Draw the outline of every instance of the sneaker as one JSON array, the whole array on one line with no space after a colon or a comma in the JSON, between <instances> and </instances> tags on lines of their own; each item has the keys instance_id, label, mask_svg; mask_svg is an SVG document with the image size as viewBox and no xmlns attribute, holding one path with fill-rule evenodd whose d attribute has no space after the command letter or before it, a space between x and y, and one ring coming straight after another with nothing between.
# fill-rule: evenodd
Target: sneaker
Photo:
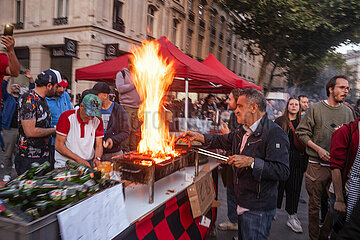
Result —
<instances>
[{"instance_id":1,"label":"sneaker","mask_svg":"<svg viewBox=\"0 0 360 240\"><path fill-rule=\"evenodd\" d=\"M303 231L302 226L301 228L301 224L296 214L292 215L289 215L288 219L286 224L295 232L298 233L302 233Z\"/></svg>"},{"instance_id":2,"label":"sneaker","mask_svg":"<svg viewBox=\"0 0 360 240\"><path fill-rule=\"evenodd\" d=\"M238 223L226 222L222 222L224 223L220 223L218 226L218 229L222 231L229 231L227 230L237 231L238 229Z\"/></svg>"},{"instance_id":3,"label":"sneaker","mask_svg":"<svg viewBox=\"0 0 360 240\"><path fill-rule=\"evenodd\" d=\"M278 213L276 213L273 218L274 221L277 221L279 217L278 218Z\"/></svg>"}]
</instances>

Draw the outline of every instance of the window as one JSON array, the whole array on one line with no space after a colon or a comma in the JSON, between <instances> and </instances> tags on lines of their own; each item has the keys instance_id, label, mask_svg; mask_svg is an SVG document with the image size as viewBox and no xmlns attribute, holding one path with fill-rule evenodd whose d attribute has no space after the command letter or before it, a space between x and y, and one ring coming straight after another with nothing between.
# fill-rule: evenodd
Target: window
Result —
<instances>
[{"instance_id":1,"label":"window","mask_svg":"<svg viewBox=\"0 0 360 240\"><path fill-rule=\"evenodd\" d=\"M17 0L16 3L16 23L14 25L16 30L17 29L22 29L25 27L23 26L25 15L25 0Z\"/></svg>"},{"instance_id":2,"label":"window","mask_svg":"<svg viewBox=\"0 0 360 240\"><path fill-rule=\"evenodd\" d=\"M123 3L117 0L114 0L113 15L113 29L117 30L121 32L125 32L125 26L124 22L122 18L122 9Z\"/></svg>"},{"instance_id":3,"label":"window","mask_svg":"<svg viewBox=\"0 0 360 240\"><path fill-rule=\"evenodd\" d=\"M209 53L212 53L214 56L214 50L215 44L212 40L210 43L210 46Z\"/></svg>"},{"instance_id":4,"label":"window","mask_svg":"<svg viewBox=\"0 0 360 240\"><path fill-rule=\"evenodd\" d=\"M192 0L188 0L188 10L191 11L193 10L193 1Z\"/></svg>"},{"instance_id":5,"label":"window","mask_svg":"<svg viewBox=\"0 0 360 240\"><path fill-rule=\"evenodd\" d=\"M199 6L199 18L203 19L204 11L204 7L200 1Z\"/></svg>"},{"instance_id":6,"label":"window","mask_svg":"<svg viewBox=\"0 0 360 240\"><path fill-rule=\"evenodd\" d=\"M236 55L234 54L232 59L233 61L232 67L232 71L235 72L236 66Z\"/></svg>"},{"instance_id":7,"label":"window","mask_svg":"<svg viewBox=\"0 0 360 240\"><path fill-rule=\"evenodd\" d=\"M203 41L204 37L200 35L199 35L197 51L197 56L198 58L202 58L202 51Z\"/></svg>"},{"instance_id":8,"label":"window","mask_svg":"<svg viewBox=\"0 0 360 240\"><path fill-rule=\"evenodd\" d=\"M241 75L242 73L242 62L243 64L241 57L239 59L239 63L238 74Z\"/></svg>"},{"instance_id":9,"label":"window","mask_svg":"<svg viewBox=\"0 0 360 240\"><path fill-rule=\"evenodd\" d=\"M174 19L173 22L172 37L172 41L176 46L177 32L177 27L179 23L180 22L176 19Z\"/></svg>"},{"instance_id":10,"label":"window","mask_svg":"<svg viewBox=\"0 0 360 240\"><path fill-rule=\"evenodd\" d=\"M227 61L226 64L227 68L230 69L231 59L231 55L230 51L227 51L227 55L226 58L227 56L226 61Z\"/></svg>"},{"instance_id":11,"label":"window","mask_svg":"<svg viewBox=\"0 0 360 240\"><path fill-rule=\"evenodd\" d=\"M218 48L218 58L221 62L222 51L223 49L220 45Z\"/></svg>"},{"instance_id":12,"label":"window","mask_svg":"<svg viewBox=\"0 0 360 240\"><path fill-rule=\"evenodd\" d=\"M216 34L215 22L216 20L216 10L212 9L211 11L210 20L211 33L214 37Z\"/></svg>"},{"instance_id":13,"label":"window","mask_svg":"<svg viewBox=\"0 0 360 240\"><path fill-rule=\"evenodd\" d=\"M189 29L188 29L187 33L186 46L186 50L187 54L191 54L191 47L192 37L193 31Z\"/></svg>"},{"instance_id":14,"label":"window","mask_svg":"<svg viewBox=\"0 0 360 240\"><path fill-rule=\"evenodd\" d=\"M68 17L68 0L58 0L58 8L57 17L60 18Z\"/></svg>"},{"instance_id":15,"label":"window","mask_svg":"<svg viewBox=\"0 0 360 240\"><path fill-rule=\"evenodd\" d=\"M220 18L219 27L220 31L219 29L219 36L220 40L223 40L224 37L223 34L225 18L222 16Z\"/></svg>"},{"instance_id":16,"label":"window","mask_svg":"<svg viewBox=\"0 0 360 240\"><path fill-rule=\"evenodd\" d=\"M148 10L147 19L147 35L152 36L153 36L154 23L155 13L155 8L153 6L149 6Z\"/></svg>"}]
</instances>

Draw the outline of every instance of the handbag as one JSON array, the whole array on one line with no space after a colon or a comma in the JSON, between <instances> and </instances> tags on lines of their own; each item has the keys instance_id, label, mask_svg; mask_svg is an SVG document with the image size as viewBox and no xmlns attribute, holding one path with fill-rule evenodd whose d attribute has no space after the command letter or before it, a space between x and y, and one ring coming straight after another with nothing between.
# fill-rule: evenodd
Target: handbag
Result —
<instances>
[{"instance_id":1,"label":"handbag","mask_svg":"<svg viewBox=\"0 0 360 240\"><path fill-rule=\"evenodd\" d=\"M293 139L295 147L299 152L305 152L306 148L306 145L299 139L295 133L295 130L293 125L290 119L289 124L293 133Z\"/></svg>"}]
</instances>

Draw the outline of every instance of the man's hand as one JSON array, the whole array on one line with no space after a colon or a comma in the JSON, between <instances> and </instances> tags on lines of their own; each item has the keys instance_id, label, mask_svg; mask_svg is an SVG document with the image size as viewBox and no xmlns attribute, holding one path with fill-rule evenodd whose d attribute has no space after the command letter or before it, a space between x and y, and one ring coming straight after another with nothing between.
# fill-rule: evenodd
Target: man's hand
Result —
<instances>
[{"instance_id":1,"label":"man's hand","mask_svg":"<svg viewBox=\"0 0 360 240\"><path fill-rule=\"evenodd\" d=\"M88 161L87 161L83 159L79 160L78 159L78 163L79 163L86 166L87 167L91 168L91 167Z\"/></svg>"},{"instance_id":2,"label":"man's hand","mask_svg":"<svg viewBox=\"0 0 360 240\"><path fill-rule=\"evenodd\" d=\"M95 158L93 161L94 168L95 167L99 167L97 166L101 165L101 161Z\"/></svg>"},{"instance_id":3,"label":"man's hand","mask_svg":"<svg viewBox=\"0 0 360 240\"><path fill-rule=\"evenodd\" d=\"M230 133L230 131L227 124L225 122L221 121L220 123L221 127L221 130L222 134L226 134Z\"/></svg>"},{"instance_id":4,"label":"man's hand","mask_svg":"<svg viewBox=\"0 0 360 240\"><path fill-rule=\"evenodd\" d=\"M202 143L205 143L204 135L200 133L191 131L186 131L188 132L185 132L178 138L182 139L182 137L186 137L190 139L190 141L198 141Z\"/></svg>"},{"instance_id":5,"label":"man's hand","mask_svg":"<svg viewBox=\"0 0 360 240\"><path fill-rule=\"evenodd\" d=\"M250 167L253 162L254 162L254 158L248 156L242 155L232 155L234 156L229 156L229 160L226 162L230 165L232 165L238 168Z\"/></svg>"},{"instance_id":6,"label":"man's hand","mask_svg":"<svg viewBox=\"0 0 360 240\"><path fill-rule=\"evenodd\" d=\"M1 39L1 43L4 45L7 52L11 52L14 51L15 40L14 39L12 36L2 36Z\"/></svg>"},{"instance_id":7,"label":"man's hand","mask_svg":"<svg viewBox=\"0 0 360 240\"><path fill-rule=\"evenodd\" d=\"M329 161L330 157L330 153L324 149L320 147L319 148L317 151L318 154L320 158L324 161Z\"/></svg>"},{"instance_id":8,"label":"man's hand","mask_svg":"<svg viewBox=\"0 0 360 240\"><path fill-rule=\"evenodd\" d=\"M113 142L111 138L108 138L107 140L103 142L103 147L107 149L112 149L113 145Z\"/></svg>"},{"instance_id":9,"label":"man's hand","mask_svg":"<svg viewBox=\"0 0 360 240\"><path fill-rule=\"evenodd\" d=\"M344 202L342 201L336 201L334 204L334 209L338 214L345 215L346 211L346 206Z\"/></svg>"},{"instance_id":10,"label":"man's hand","mask_svg":"<svg viewBox=\"0 0 360 240\"><path fill-rule=\"evenodd\" d=\"M30 83L33 83L34 81L34 80L29 69L26 69L25 71L25 75L24 76L28 78Z\"/></svg>"}]
</instances>

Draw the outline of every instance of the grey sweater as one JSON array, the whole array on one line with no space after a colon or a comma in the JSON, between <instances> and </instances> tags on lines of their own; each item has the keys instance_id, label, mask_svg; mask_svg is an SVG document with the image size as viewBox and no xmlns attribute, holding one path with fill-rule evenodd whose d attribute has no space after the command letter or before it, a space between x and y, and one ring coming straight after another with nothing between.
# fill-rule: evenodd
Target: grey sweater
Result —
<instances>
[{"instance_id":1,"label":"grey sweater","mask_svg":"<svg viewBox=\"0 0 360 240\"><path fill-rule=\"evenodd\" d=\"M130 71L126 68L124 68L119 72L117 73L115 81L117 90L118 90L120 103L122 106L126 106L134 108L139 108L141 101L134 84L132 81L131 75Z\"/></svg>"},{"instance_id":2,"label":"grey sweater","mask_svg":"<svg viewBox=\"0 0 360 240\"><path fill-rule=\"evenodd\" d=\"M348 107L342 103L339 107L332 107L323 101L311 105L304 116L301 120L296 130L296 133L302 142L303 141L305 144L310 140L324 149L330 152L331 137L333 132L344 124L354 120L354 116L352 110ZM311 148L307 146L306 148L306 152L309 156L309 160L315 161L321 163L328 163L321 160L318 155L316 151Z\"/></svg>"}]
</instances>

